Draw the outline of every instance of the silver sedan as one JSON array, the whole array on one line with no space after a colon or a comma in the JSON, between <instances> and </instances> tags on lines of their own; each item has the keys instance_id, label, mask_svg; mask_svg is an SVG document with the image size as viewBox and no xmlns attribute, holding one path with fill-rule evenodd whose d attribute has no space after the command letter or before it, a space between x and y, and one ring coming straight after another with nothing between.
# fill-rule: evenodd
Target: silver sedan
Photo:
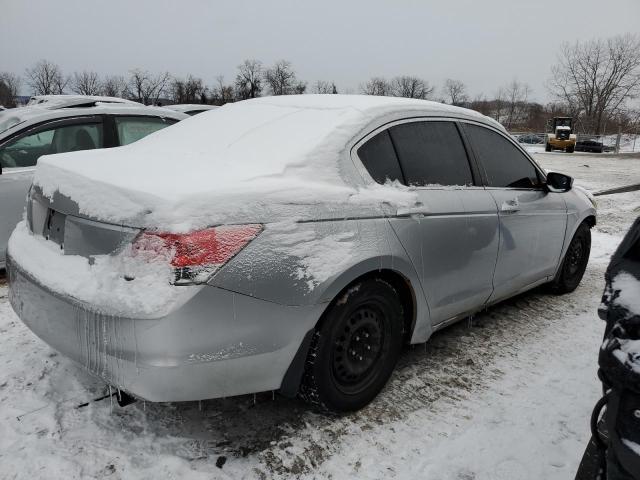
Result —
<instances>
[{"instance_id":1,"label":"silver sedan","mask_svg":"<svg viewBox=\"0 0 640 480\"><path fill-rule=\"evenodd\" d=\"M485 307L544 283L557 294L576 289L589 262L590 228L596 223L595 203L566 175L545 172L497 122L469 110L424 101L361 96L309 95L248 100L193 117L142 141L120 149L46 157L39 162L24 222L19 225L9 242L8 259L11 304L24 323L40 338L110 384L148 401L186 401L272 390L298 397L335 412L362 408L378 394L391 375L403 345L427 341L434 332Z\"/></svg>"}]
</instances>

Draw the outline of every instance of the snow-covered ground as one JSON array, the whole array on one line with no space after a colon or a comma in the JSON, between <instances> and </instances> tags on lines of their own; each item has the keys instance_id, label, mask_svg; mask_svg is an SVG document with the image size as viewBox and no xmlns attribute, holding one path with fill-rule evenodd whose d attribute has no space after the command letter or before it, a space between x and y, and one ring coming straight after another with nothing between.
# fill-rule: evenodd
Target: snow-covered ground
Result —
<instances>
[{"instance_id":1,"label":"snow-covered ground","mask_svg":"<svg viewBox=\"0 0 640 480\"><path fill-rule=\"evenodd\" d=\"M77 478L222 479L233 478L414 478L474 480L572 479L588 437L588 416L600 393L596 375L597 350L604 326L595 313L604 284L603 275L608 259L631 222L640 212L640 192L634 192L599 198L599 222L593 233L592 257L583 282L576 292L559 298L539 291L524 294L435 335L428 343L406 350L389 385L374 403L356 414L333 418L313 413L303 404L268 393L199 403L163 404L138 403L121 409L107 399L76 409L82 403L105 394L105 387L31 334L14 315L8 303L6 286L0 286L0 479ZM577 184L595 191L640 182L640 159L593 155L541 154L534 156L545 168L574 175Z\"/></svg>"}]
</instances>

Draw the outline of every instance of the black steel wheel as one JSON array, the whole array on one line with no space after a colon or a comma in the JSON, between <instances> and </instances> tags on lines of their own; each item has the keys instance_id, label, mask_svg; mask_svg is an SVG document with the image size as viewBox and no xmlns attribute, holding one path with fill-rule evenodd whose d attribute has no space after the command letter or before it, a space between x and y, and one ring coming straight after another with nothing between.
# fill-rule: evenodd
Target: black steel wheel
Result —
<instances>
[{"instance_id":1,"label":"black steel wheel","mask_svg":"<svg viewBox=\"0 0 640 480\"><path fill-rule=\"evenodd\" d=\"M563 262L559 271L551 285L552 290L556 293L561 294L572 292L577 288L584 274L589 259L591 243L591 235L589 226L583 222L578 228L566 252Z\"/></svg>"},{"instance_id":2,"label":"black steel wheel","mask_svg":"<svg viewBox=\"0 0 640 480\"><path fill-rule=\"evenodd\" d=\"M397 293L393 287L382 279L370 278L350 287L339 295L328 309L315 333L307 361L300 396L326 410L337 412L353 411L361 408L373 400L389 379L401 351L403 334L403 310Z\"/></svg>"}]
</instances>

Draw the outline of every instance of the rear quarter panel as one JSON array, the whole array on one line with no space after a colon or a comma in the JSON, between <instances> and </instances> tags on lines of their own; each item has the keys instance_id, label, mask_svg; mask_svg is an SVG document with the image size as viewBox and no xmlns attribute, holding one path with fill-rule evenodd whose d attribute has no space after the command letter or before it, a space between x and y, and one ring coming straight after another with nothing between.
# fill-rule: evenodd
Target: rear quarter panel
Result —
<instances>
[{"instance_id":1,"label":"rear quarter panel","mask_svg":"<svg viewBox=\"0 0 640 480\"><path fill-rule=\"evenodd\" d=\"M266 225L264 232L209 281L212 285L280 304L300 306L329 303L347 286L362 275L382 270L391 270L406 278L414 291L416 317L415 321L414 338L426 339L431 331L427 304L421 292L415 270L387 219L381 218L327 220L297 223L289 222Z\"/></svg>"}]
</instances>

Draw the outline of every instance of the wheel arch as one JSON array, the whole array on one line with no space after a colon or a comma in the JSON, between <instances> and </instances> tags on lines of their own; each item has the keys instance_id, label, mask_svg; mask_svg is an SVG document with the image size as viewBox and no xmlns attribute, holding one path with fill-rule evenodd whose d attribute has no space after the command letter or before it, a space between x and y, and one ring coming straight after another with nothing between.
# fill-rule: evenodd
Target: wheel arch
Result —
<instances>
[{"instance_id":1,"label":"wheel arch","mask_svg":"<svg viewBox=\"0 0 640 480\"><path fill-rule=\"evenodd\" d=\"M398 294L403 310L403 340L405 344L411 341L417 322L420 300L424 301L424 297L421 298L421 290L416 290L414 282L406 275L397 269L385 268L379 268L366 271L347 282L343 281L346 274L341 275L342 283L338 279L332 283L333 287L326 290L324 297L330 291L336 292L327 304L315 325L305 335L282 381L280 393L288 397L295 397L298 392L301 383L310 346L314 335L317 330L327 318L327 313L334 304L344 298L352 287L365 279L378 278L389 283ZM343 285L338 290L337 285Z\"/></svg>"}]
</instances>

